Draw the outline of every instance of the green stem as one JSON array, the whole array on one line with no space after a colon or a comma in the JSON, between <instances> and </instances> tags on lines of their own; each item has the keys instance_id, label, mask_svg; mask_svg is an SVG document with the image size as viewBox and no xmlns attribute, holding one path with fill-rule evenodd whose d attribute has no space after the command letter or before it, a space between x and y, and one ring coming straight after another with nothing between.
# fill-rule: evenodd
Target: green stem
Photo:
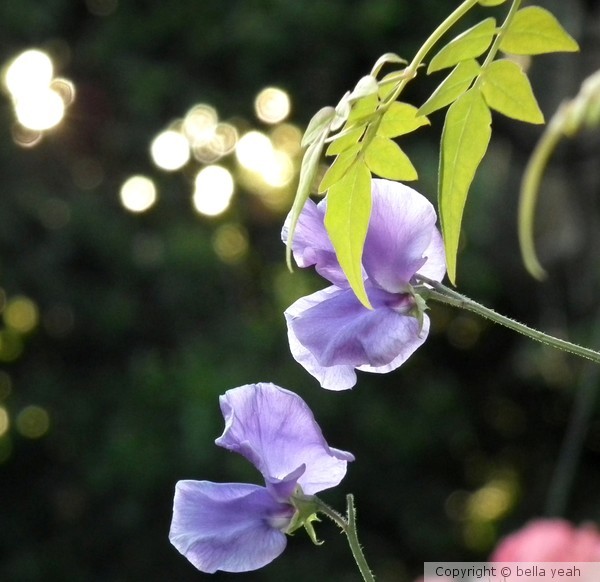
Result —
<instances>
[{"instance_id":1,"label":"green stem","mask_svg":"<svg viewBox=\"0 0 600 582\"><path fill-rule=\"evenodd\" d=\"M347 519L323 502L319 498L315 498L318 506L318 510L337 524L347 537L350 548L364 582L375 582L375 578L370 569L366 560L357 536L356 523L356 517L352 493L347 495Z\"/></svg>"},{"instance_id":2,"label":"green stem","mask_svg":"<svg viewBox=\"0 0 600 582\"><path fill-rule=\"evenodd\" d=\"M429 279L418 274L419 280L431 287L421 287L416 291L425 299L429 298L449 305L470 311L532 339L552 347L590 360L600 364L600 353L595 351L549 335L500 314L447 287L441 283Z\"/></svg>"},{"instance_id":3,"label":"green stem","mask_svg":"<svg viewBox=\"0 0 600 582\"><path fill-rule=\"evenodd\" d=\"M416 76L419 67L426 56L433 47L448 30L474 6L478 4L478 0L465 0L462 4L455 9L432 33L418 51L411 62L404 71L404 77L390 94L386 98L383 106L387 106L396 100L407 83Z\"/></svg>"},{"instance_id":4,"label":"green stem","mask_svg":"<svg viewBox=\"0 0 600 582\"><path fill-rule=\"evenodd\" d=\"M494 59L497 53L500 49L500 45L504 36L510 25L522 1L523 0L514 0L505 19L498 32L481 68L484 70ZM478 79L481 78L481 74Z\"/></svg>"},{"instance_id":5,"label":"green stem","mask_svg":"<svg viewBox=\"0 0 600 582\"><path fill-rule=\"evenodd\" d=\"M563 115L556 115L552 119L535 148L527 164L522 181L519 208L518 231L522 257L527 270L538 280L544 279L546 273L538 260L534 242L533 229L535 210L542 177L545 169L552 154L555 150L562 136L562 129Z\"/></svg>"}]
</instances>

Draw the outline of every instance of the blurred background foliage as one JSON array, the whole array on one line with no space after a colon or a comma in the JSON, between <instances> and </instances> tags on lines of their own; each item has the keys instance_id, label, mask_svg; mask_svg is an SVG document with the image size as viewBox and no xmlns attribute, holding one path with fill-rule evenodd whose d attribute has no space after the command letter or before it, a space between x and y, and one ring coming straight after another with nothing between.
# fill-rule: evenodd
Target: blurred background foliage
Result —
<instances>
[{"instance_id":1,"label":"blurred background foliage","mask_svg":"<svg viewBox=\"0 0 600 582\"><path fill-rule=\"evenodd\" d=\"M43 51L53 62L53 87L68 105L53 129L35 130L18 123L9 91L5 90L0 107L0 310L0 579L10 581L207 580L170 546L167 537L175 482L181 478L257 482L258 476L244 460L213 445L223 427L217 396L230 387L269 380L296 391L310 404L331 445L354 452L357 458L341 486L323 497L342 510L346 491L356 494L361 540L380 581L409 580L422 571L423 560L484 559L499 537L534 516L559 512L575 521L599 519L600 425L593 398L599 371L461 312L431 305L432 333L427 343L397 372L384 376L362 374L352 393L326 393L289 356L282 311L297 298L326 284L312 273L286 270L279 231L292 198L300 158L299 137L312 114L323 105L335 104L382 53L392 51L409 58L456 2L391 0L204 0L119 2L115 0L23 2L0 4L0 53L5 75L12 60L28 48ZM492 146L471 193L458 272L459 289L495 309L557 335L598 346L598 245L599 139L591 133L563 145L544 184L538 227L541 256L552 276L543 285L532 282L520 264L515 231L516 198L523 165L541 130L494 117ZM600 16L597 1L541 1L582 44L582 55L536 57L529 71L546 117L600 64ZM284 556L260 571L243 575L215 574L214 580L358 580L345 542L330 523L318 526L326 545L316 549L302 533L291 538ZM417 187L434 201L441 114L435 114L432 128L406 138L405 145L421 174ZM404 97L419 106L440 79L420 77ZM151 155L152 140L169 128L188 142L169 141ZM146 178L128 191L122 187L133 175ZM216 165L218 169L198 180L199 171Z\"/></svg>"}]
</instances>

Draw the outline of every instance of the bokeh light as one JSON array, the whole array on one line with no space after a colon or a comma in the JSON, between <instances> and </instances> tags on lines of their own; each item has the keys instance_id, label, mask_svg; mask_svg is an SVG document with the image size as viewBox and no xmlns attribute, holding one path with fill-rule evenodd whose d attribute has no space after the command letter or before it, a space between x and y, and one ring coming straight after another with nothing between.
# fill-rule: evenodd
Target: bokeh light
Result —
<instances>
[{"instance_id":1,"label":"bokeh light","mask_svg":"<svg viewBox=\"0 0 600 582\"><path fill-rule=\"evenodd\" d=\"M287 93L281 89L274 87L267 87L260 92L257 96L254 104L257 117L264 122L274 124L282 121L290 114L290 99Z\"/></svg>"},{"instance_id":2,"label":"bokeh light","mask_svg":"<svg viewBox=\"0 0 600 582\"><path fill-rule=\"evenodd\" d=\"M4 311L3 317L6 325L15 331L21 333L27 333L31 331L37 326L39 318L38 308L34 302L28 298L23 296L15 296L9 300Z\"/></svg>"},{"instance_id":3,"label":"bokeh light","mask_svg":"<svg viewBox=\"0 0 600 582\"><path fill-rule=\"evenodd\" d=\"M0 437L3 437L8 431L10 427L10 420L9 415L7 411L4 407L0 406Z\"/></svg>"},{"instance_id":4,"label":"bokeh light","mask_svg":"<svg viewBox=\"0 0 600 582\"><path fill-rule=\"evenodd\" d=\"M53 63L49 56L45 53L36 49L30 49L23 52L10 62L4 74L4 84L15 100L48 88L52 80L53 74Z\"/></svg>"},{"instance_id":5,"label":"bokeh light","mask_svg":"<svg viewBox=\"0 0 600 582\"><path fill-rule=\"evenodd\" d=\"M224 262L230 264L238 263L248 253L248 236L246 231L242 225L230 223L222 225L217 229L213 238L213 247L218 257Z\"/></svg>"},{"instance_id":6,"label":"bokeh light","mask_svg":"<svg viewBox=\"0 0 600 582\"><path fill-rule=\"evenodd\" d=\"M204 145L211 141L214 135L218 120L218 116L216 110L211 106L204 104L198 104L190 109L185 116L182 127L185 136L192 147Z\"/></svg>"},{"instance_id":7,"label":"bokeh light","mask_svg":"<svg viewBox=\"0 0 600 582\"><path fill-rule=\"evenodd\" d=\"M243 135L238 142L235 150L237 159L241 166L249 170L261 173L271 162L273 158L273 146L271 140L265 134L255 130L252 130Z\"/></svg>"},{"instance_id":8,"label":"bokeh light","mask_svg":"<svg viewBox=\"0 0 600 582\"><path fill-rule=\"evenodd\" d=\"M63 118L65 113L65 105L60 95L54 89L46 88L22 95L15 99L15 114L20 124L27 128L32 130L43 131L50 129L58 125Z\"/></svg>"},{"instance_id":9,"label":"bokeh light","mask_svg":"<svg viewBox=\"0 0 600 582\"><path fill-rule=\"evenodd\" d=\"M21 435L27 438L36 439L45 435L49 429L50 423L49 413L42 407L35 405L29 405L22 409L17 416L15 424L16 428Z\"/></svg>"},{"instance_id":10,"label":"bokeh light","mask_svg":"<svg viewBox=\"0 0 600 582\"><path fill-rule=\"evenodd\" d=\"M200 213L209 216L215 216L224 212L229 206L234 190L234 181L230 172L224 167L217 165L210 165L199 171L195 180L195 188L193 196L193 203L196 210Z\"/></svg>"},{"instance_id":11,"label":"bokeh light","mask_svg":"<svg viewBox=\"0 0 600 582\"><path fill-rule=\"evenodd\" d=\"M15 122L11 129L12 136L15 143L21 147L29 148L38 144L41 140L43 136L42 132L30 129L25 127L19 123Z\"/></svg>"},{"instance_id":12,"label":"bokeh light","mask_svg":"<svg viewBox=\"0 0 600 582\"><path fill-rule=\"evenodd\" d=\"M11 329L0 330L0 361L7 362L11 362L17 359L21 355L23 348L23 342L20 334Z\"/></svg>"},{"instance_id":13,"label":"bokeh light","mask_svg":"<svg viewBox=\"0 0 600 582\"><path fill-rule=\"evenodd\" d=\"M209 145L212 150L221 157L230 153L234 150L238 140L238 134L236 128L232 125L228 123L219 123L215 128L214 133Z\"/></svg>"},{"instance_id":14,"label":"bokeh light","mask_svg":"<svg viewBox=\"0 0 600 582\"><path fill-rule=\"evenodd\" d=\"M288 123L284 123L274 127L271 133L271 141L276 149L284 152L293 157L299 154L301 150L301 141L303 133L301 129L294 125Z\"/></svg>"},{"instance_id":15,"label":"bokeh light","mask_svg":"<svg viewBox=\"0 0 600 582\"><path fill-rule=\"evenodd\" d=\"M190 160L190 151L188 142L185 136L179 132L174 130L166 130L157 135L152 142L150 150L153 161L160 168L164 170L171 171L179 170Z\"/></svg>"},{"instance_id":16,"label":"bokeh light","mask_svg":"<svg viewBox=\"0 0 600 582\"><path fill-rule=\"evenodd\" d=\"M50 88L59 95L65 106L66 107L70 105L74 101L75 97L75 86L70 80L62 78L55 78L50 84Z\"/></svg>"},{"instance_id":17,"label":"bokeh light","mask_svg":"<svg viewBox=\"0 0 600 582\"><path fill-rule=\"evenodd\" d=\"M273 150L270 162L263 167L261 174L265 182L269 185L278 188L285 186L292 180L295 174L295 169L292 159L284 151Z\"/></svg>"},{"instance_id":18,"label":"bokeh light","mask_svg":"<svg viewBox=\"0 0 600 582\"><path fill-rule=\"evenodd\" d=\"M139 175L135 175L126 180L122 186L120 192L120 196L121 202L126 209L133 212L143 212L149 209L156 202L157 196L156 187L153 180L145 176Z\"/></svg>"}]
</instances>

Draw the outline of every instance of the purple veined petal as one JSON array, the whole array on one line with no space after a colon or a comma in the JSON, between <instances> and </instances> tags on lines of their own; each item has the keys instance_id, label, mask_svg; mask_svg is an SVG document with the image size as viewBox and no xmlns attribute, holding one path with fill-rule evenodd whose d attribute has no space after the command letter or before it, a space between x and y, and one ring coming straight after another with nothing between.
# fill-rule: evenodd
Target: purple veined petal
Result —
<instances>
[{"instance_id":1,"label":"purple veined petal","mask_svg":"<svg viewBox=\"0 0 600 582\"><path fill-rule=\"evenodd\" d=\"M367 292L374 309L368 310L357 300L352 290L330 287L298 300L285 313L288 326L288 335L293 356L327 388L337 390L351 388L355 382L354 368L382 372L397 368L425 341L429 329L428 325L419 330L419 321L406 313L410 308L410 296L400 294L394 295L367 284ZM332 376L327 378L326 373L332 367Z\"/></svg>"},{"instance_id":2,"label":"purple veined petal","mask_svg":"<svg viewBox=\"0 0 600 582\"><path fill-rule=\"evenodd\" d=\"M332 283L342 286L348 285L347 280L338 262L333 246L325 228L324 221L327 200L323 199L318 205L308 198L300 215L296 228L292 245L292 251L297 264L302 268L309 267L314 265L317 272ZM282 241L287 244L290 218L288 214L282 230Z\"/></svg>"},{"instance_id":3,"label":"purple veined petal","mask_svg":"<svg viewBox=\"0 0 600 582\"><path fill-rule=\"evenodd\" d=\"M417 271L423 270L428 259L438 265L440 248L431 242L439 233L436 227L436 213L430 202L423 196L411 188L402 184L386 180L374 179L372 183L372 211L363 253L363 264L368 277L383 289L394 294L405 290L411 279ZM426 257L426 251L430 252L432 256ZM439 268L434 272L439 274Z\"/></svg>"},{"instance_id":4,"label":"purple veined petal","mask_svg":"<svg viewBox=\"0 0 600 582\"><path fill-rule=\"evenodd\" d=\"M369 365L366 365L357 367L357 370L374 373L387 373L396 369L402 365L415 350L413 349L410 353L402 352L388 364L374 367ZM423 318L421 332L419 336L423 339L421 343L415 347L419 347L424 342L428 335L430 327L430 322L429 317L425 314L423 314Z\"/></svg>"},{"instance_id":5,"label":"purple veined petal","mask_svg":"<svg viewBox=\"0 0 600 582\"><path fill-rule=\"evenodd\" d=\"M281 532L288 526L295 511L291 505L277 502L263 487L247 484L224 484L201 481L184 480L177 482L174 499L173 516L169 536L171 543L198 569L209 574L219 570L230 572L243 572L257 569L269 563L281 554L287 545L286 535Z\"/></svg>"},{"instance_id":6,"label":"purple veined petal","mask_svg":"<svg viewBox=\"0 0 600 582\"><path fill-rule=\"evenodd\" d=\"M306 470L306 465L302 464L295 470L282 479L270 478L272 479L266 481L266 487L270 494L276 499L283 502L289 500L292 495L295 491L299 480Z\"/></svg>"},{"instance_id":7,"label":"purple veined petal","mask_svg":"<svg viewBox=\"0 0 600 582\"><path fill-rule=\"evenodd\" d=\"M226 424L223 435L216 440L216 444L243 455L257 467L270 485L283 481L290 483L286 478L304 464L306 470L297 479L305 494L312 494L336 485L345 477L347 462L355 459L350 453L329 447L307 404L296 394L270 383L249 384L229 391L219 399Z\"/></svg>"},{"instance_id":8,"label":"purple veined petal","mask_svg":"<svg viewBox=\"0 0 600 582\"><path fill-rule=\"evenodd\" d=\"M321 386L326 389L338 391L350 389L356 384L357 377L353 367L348 365L325 366L321 366L311 352L302 345L295 336L293 328L289 323L289 318L294 317L294 313L295 309L300 308L302 299L300 299L293 304L286 312L286 319L288 322L288 337L291 353L295 360L300 364L313 376L318 380Z\"/></svg>"},{"instance_id":9,"label":"purple veined petal","mask_svg":"<svg viewBox=\"0 0 600 582\"><path fill-rule=\"evenodd\" d=\"M423 254L427 259L423 266L417 270L418 273L432 280L438 281L442 281L446 273L446 259L444 245L441 233L435 228L429 245L425 250Z\"/></svg>"}]
</instances>

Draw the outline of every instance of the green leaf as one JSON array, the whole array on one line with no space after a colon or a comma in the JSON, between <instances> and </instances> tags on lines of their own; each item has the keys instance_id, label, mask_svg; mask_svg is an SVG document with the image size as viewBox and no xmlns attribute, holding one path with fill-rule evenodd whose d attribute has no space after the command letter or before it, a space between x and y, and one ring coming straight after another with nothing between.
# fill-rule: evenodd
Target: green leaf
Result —
<instances>
[{"instance_id":1,"label":"green leaf","mask_svg":"<svg viewBox=\"0 0 600 582\"><path fill-rule=\"evenodd\" d=\"M304 154L301 165L299 182L295 197L290 214L290 219L286 251L286 261L289 269L292 270L291 256L292 242L296 226L300 215L306 201L310 194L312 184L316 176L327 132L323 130L316 140L311 143Z\"/></svg>"},{"instance_id":2,"label":"green leaf","mask_svg":"<svg viewBox=\"0 0 600 582\"><path fill-rule=\"evenodd\" d=\"M504 59L491 62L482 75L481 82L481 90L488 106L493 109L511 118L530 123L539 124L544 123L544 117L538 105L527 76L518 64L513 61Z\"/></svg>"},{"instance_id":3,"label":"green leaf","mask_svg":"<svg viewBox=\"0 0 600 582\"><path fill-rule=\"evenodd\" d=\"M382 101L386 100L395 90L399 83L406 79L406 74L404 70L400 71L396 71L385 75L379 82L379 99Z\"/></svg>"},{"instance_id":4,"label":"green leaf","mask_svg":"<svg viewBox=\"0 0 600 582\"><path fill-rule=\"evenodd\" d=\"M496 22L494 18L490 17L464 32L452 40L437 53L430 63L427 70L427 74L449 67L453 66L462 61L478 57L488 49L496 32Z\"/></svg>"},{"instance_id":5,"label":"green leaf","mask_svg":"<svg viewBox=\"0 0 600 582\"><path fill-rule=\"evenodd\" d=\"M386 53L378 58L372 69L371 74L372 76L376 76L384 65L387 63L393 63L408 64L408 61L402 58L398 55L394 53Z\"/></svg>"},{"instance_id":6,"label":"green leaf","mask_svg":"<svg viewBox=\"0 0 600 582\"><path fill-rule=\"evenodd\" d=\"M336 252L337 258L354 292L364 306L372 309L365 290L362 271L362 254L371 212L371 174L365 165L358 159L342 179L330 188L327 197L327 207L325 219L325 226Z\"/></svg>"},{"instance_id":7,"label":"green leaf","mask_svg":"<svg viewBox=\"0 0 600 582\"><path fill-rule=\"evenodd\" d=\"M487 149L491 135L491 114L480 92L475 89L471 89L458 98L448 109L442 134L438 197L438 203L449 278L454 285L456 277L456 264L463 212L468 192L476 171Z\"/></svg>"},{"instance_id":8,"label":"green leaf","mask_svg":"<svg viewBox=\"0 0 600 582\"><path fill-rule=\"evenodd\" d=\"M366 126L362 125L348 130L344 129L335 140L330 143L326 151L326 155L330 156L339 154L343 152L353 145L356 144L363 134Z\"/></svg>"},{"instance_id":9,"label":"green leaf","mask_svg":"<svg viewBox=\"0 0 600 582\"><path fill-rule=\"evenodd\" d=\"M505 2L507 0L478 0L478 1L480 5L488 7L495 6L499 5Z\"/></svg>"},{"instance_id":10,"label":"green leaf","mask_svg":"<svg viewBox=\"0 0 600 582\"><path fill-rule=\"evenodd\" d=\"M323 177L318 189L319 193L323 193L329 189L333 185L337 182L342 179L350 167L354 162L361 148L361 144L357 143L338 155Z\"/></svg>"},{"instance_id":11,"label":"green leaf","mask_svg":"<svg viewBox=\"0 0 600 582\"><path fill-rule=\"evenodd\" d=\"M418 115L427 115L452 103L469 88L473 80L477 77L481 70L479 63L474 59L468 59L459 63L421 107L418 111Z\"/></svg>"},{"instance_id":12,"label":"green leaf","mask_svg":"<svg viewBox=\"0 0 600 582\"><path fill-rule=\"evenodd\" d=\"M377 135L373 139L365 151L365 163L370 170L381 177L393 180L401 180L405 181L416 180L418 177L416 170L406 155L395 142L390 139Z\"/></svg>"},{"instance_id":13,"label":"green leaf","mask_svg":"<svg viewBox=\"0 0 600 582\"><path fill-rule=\"evenodd\" d=\"M382 117L377 134L383 137L395 137L409 133L422 126L431 124L426 116L417 116L417 108L407 103L393 102Z\"/></svg>"},{"instance_id":14,"label":"green leaf","mask_svg":"<svg viewBox=\"0 0 600 582\"><path fill-rule=\"evenodd\" d=\"M326 130L335 116L335 109L332 107L324 107L317 112L312 118L309 123L302 138L301 147L304 147L312 143L320 137L322 133Z\"/></svg>"},{"instance_id":15,"label":"green leaf","mask_svg":"<svg viewBox=\"0 0 600 582\"><path fill-rule=\"evenodd\" d=\"M369 94L352 103L351 109L347 120L346 127L349 127L354 124L364 121L374 114L379 103L377 94Z\"/></svg>"},{"instance_id":16,"label":"green leaf","mask_svg":"<svg viewBox=\"0 0 600 582\"><path fill-rule=\"evenodd\" d=\"M367 75L362 77L358 82L353 90L349 96L349 101L351 102L356 101L364 97L371 95L376 95L378 91L379 86L375 77L371 75Z\"/></svg>"},{"instance_id":17,"label":"green leaf","mask_svg":"<svg viewBox=\"0 0 600 582\"><path fill-rule=\"evenodd\" d=\"M500 44L500 49L507 53L522 55L532 55L555 52L572 52L580 50L578 44L565 30L551 12L538 6L531 6L519 10L515 15L508 29L502 38Z\"/></svg>"}]
</instances>

